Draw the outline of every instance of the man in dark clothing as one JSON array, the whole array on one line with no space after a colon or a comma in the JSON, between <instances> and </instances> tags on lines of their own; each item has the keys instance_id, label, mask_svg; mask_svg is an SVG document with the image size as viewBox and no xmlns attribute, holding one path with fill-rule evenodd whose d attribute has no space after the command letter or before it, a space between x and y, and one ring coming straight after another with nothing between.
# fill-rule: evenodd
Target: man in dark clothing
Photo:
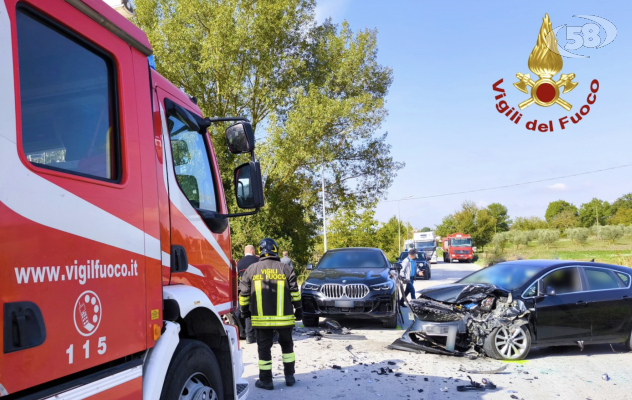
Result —
<instances>
[{"instance_id":1,"label":"man in dark clothing","mask_svg":"<svg viewBox=\"0 0 632 400\"><path fill-rule=\"evenodd\" d=\"M272 359L271 352L274 330L278 332L279 336L278 341L281 347L286 385L292 387L295 383L295 355L293 349L292 331L296 320L301 320L303 315L300 293L293 269L289 266L280 262L278 255L278 246L274 240L266 238L262 240L259 246L261 251L260 261L251 265L244 273L240 283L240 293L239 297L240 309L245 316L251 315L252 325L256 331L259 359L259 378L255 383L256 387L270 390L274 389L272 378Z\"/></svg>"},{"instance_id":2,"label":"man in dark clothing","mask_svg":"<svg viewBox=\"0 0 632 400\"><path fill-rule=\"evenodd\" d=\"M255 256L255 247L251 245L246 245L244 252L245 256L238 261L237 265L239 280L241 280L242 276L249 266L259 261L259 257ZM255 331L252 326L250 318L245 318L241 313L239 309L236 313L236 317L237 317L240 323L240 328L245 332L246 336L246 342L249 344L256 343Z\"/></svg>"},{"instance_id":3,"label":"man in dark clothing","mask_svg":"<svg viewBox=\"0 0 632 400\"><path fill-rule=\"evenodd\" d=\"M293 263L291 259L289 256L287 251L283 251L283 256L280 261L283 263L288 265L293 268Z\"/></svg>"}]
</instances>

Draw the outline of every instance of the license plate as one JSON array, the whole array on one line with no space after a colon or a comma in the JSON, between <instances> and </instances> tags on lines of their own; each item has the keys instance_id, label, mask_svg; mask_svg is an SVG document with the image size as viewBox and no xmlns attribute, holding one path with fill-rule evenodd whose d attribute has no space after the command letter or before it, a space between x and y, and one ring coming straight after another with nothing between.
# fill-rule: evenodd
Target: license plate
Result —
<instances>
[{"instance_id":1,"label":"license plate","mask_svg":"<svg viewBox=\"0 0 632 400\"><path fill-rule=\"evenodd\" d=\"M410 312L409 313L409 319L410 321L414 321L415 320L415 316L414 313Z\"/></svg>"},{"instance_id":2,"label":"license plate","mask_svg":"<svg viewBox=\"0 0 632 400\"><path fill-rule=\"evenodd\" d=\"M336 300L335 303L335 307L344 308L353 308L354 306L354 301L342 300Z\"/></svg>"}]
</instances>

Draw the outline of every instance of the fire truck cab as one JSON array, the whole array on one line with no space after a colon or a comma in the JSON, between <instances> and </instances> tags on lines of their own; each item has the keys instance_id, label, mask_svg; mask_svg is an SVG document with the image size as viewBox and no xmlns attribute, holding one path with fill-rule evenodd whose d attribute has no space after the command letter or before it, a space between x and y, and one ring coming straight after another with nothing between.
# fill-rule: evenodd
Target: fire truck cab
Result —
<instances>
[{"instance_id":1,"label":"fire truck cab","mask_svg":"<svg viewBox=\"0 0 632 400\"><path fill-rule=\"evenodd\" d=\"M243 118L205 118L194 101L150 67L151 46L144 33L101 0L0 0L0 341L0 397L10 399L172 400L177 399L244 399L248 396L237 329L222 318L237 307L237 271L231 253L229 218L255 213L264 204L259 163L255 161L253 127ZM229 215L217 159L207 129L213 123L227 124L227 143L231 153L249 155L248 161L234 169L236 205L250 211Z\"/></svg>"},{"instance_id":2,"label":"fire truck cab","mask_svg":"<svg viewBox=\"0 0 632 400\"><path fill-rule=\"evenodd\" d=\"M475 250L472 246L472 240L471 235L460 233L453 233L442 238L443 262L450 263L456 260L463 262L469 263L473 262L473 254Z\"/></svg>"}]
</instances>

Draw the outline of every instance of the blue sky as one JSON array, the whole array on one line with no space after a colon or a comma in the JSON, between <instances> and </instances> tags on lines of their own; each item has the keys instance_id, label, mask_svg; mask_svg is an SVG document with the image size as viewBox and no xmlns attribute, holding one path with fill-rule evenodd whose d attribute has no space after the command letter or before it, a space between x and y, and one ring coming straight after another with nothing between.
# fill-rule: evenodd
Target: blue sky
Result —
<instances>
[{"instance_id":1,"label":"blue sky","mask_svg":"<svg viewBox=\"0 0 632 400\"><path fill-rule=\"evenodd\" d=\"M389 190L388 199L397 199L408 195L423 196L490 187L567 175L632 163L632 137L628 120L632 107L631 73L632 45L630 37L632 1L533 1L517 4L500 1L451 1L319 0L316 17L321 22L330 16L336 24L348 19L352 29L378 28L379 62L394 69L394 81L387 98L388 116L381 131L388 131L393 157L406 163ZM517 71L538 79L527 67L528 57L534 46L545 13L549 14L554 28L561 25L580 26L590 22L572 15L596 15L607 19L616 25L618 33L615 41L600 49L581 48L575 52L591 58L565 58L562 73L575 73L578 86L571 92L560 96L574 106L569 113L557 104L547 108L533 105L524 110L520 123L516 125L497 112L492 85L502 77L507 101L513 107L530 96L513 88ZM606 172L492 191L401 202L401 216L416 228L438 224L444 216L459 208L464 199L471 200L482 206L498 201L508 207L511 216L543 216L549 202L560 199L579 205L595 197L610 201L632 190L631 167ZM600 84L596 102L582 121L561 131L557 119L574 114L584 105L593 79L598 79ZM533 118L543 122L554 121L554 132L543 133L526 130L524 124ZM383 222L397 213L397 202L378 204L376 217ZM563 46L566 42L566 30L562 29L557 36Z\"/></svg>"}]
</instances>

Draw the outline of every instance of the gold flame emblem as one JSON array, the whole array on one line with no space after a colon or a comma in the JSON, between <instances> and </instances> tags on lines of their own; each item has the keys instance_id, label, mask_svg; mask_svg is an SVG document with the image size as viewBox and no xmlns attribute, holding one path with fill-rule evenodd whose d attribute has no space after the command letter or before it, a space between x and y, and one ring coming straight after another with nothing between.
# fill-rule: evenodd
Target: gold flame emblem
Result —
<instances>
[{"instance_id":1,"label":"gold flame emblem","mask_svg":"<svg viewBox=\"0 0 632 400\"><path fill-rule=\"evenodd\" d=\"M560 98L560 88L564 87L563 94L570 92L579 84L571 81L575 78L575 73L567 74L562 74L558 81L554 81L552 77L560 72L563 67L563 60L560 54L549 49L557 49L557 41L554 34L549 34L552 30L552 26L548 14L545 14L536 44L529 57L528 64L529 69L540 78L534 82L528 74L517 73L516 76L520 81L513 84L519 90L528 94L527 86L531 87L531 97L518 105L521 110L529 106L534 103L544 107L548 107L554 104L558 104L568 111L572 109L572 105Z\"/></svg>"}]
</instances>

